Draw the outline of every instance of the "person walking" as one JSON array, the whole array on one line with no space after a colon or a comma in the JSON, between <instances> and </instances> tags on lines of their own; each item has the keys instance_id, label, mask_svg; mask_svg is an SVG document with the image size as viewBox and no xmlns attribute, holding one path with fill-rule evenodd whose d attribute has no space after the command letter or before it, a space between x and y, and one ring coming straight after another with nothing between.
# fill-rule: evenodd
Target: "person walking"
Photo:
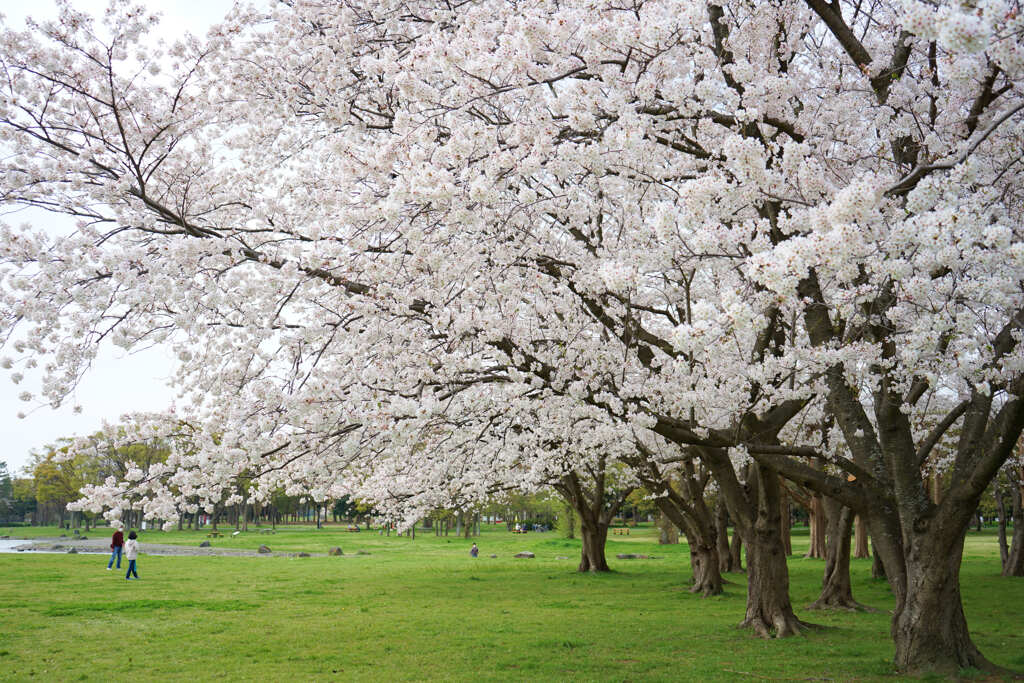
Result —
<instances>
[{"instance_id":1,"label":"person walking","mask_svg":"<svg viewBox=\"0 0 1024 683\"><path fill-rule=\"evenodd\" d=\"M124 545L124 552L125 558L128 562L128 566L126 574L126 580L130 580L133 575L135 579L139 579L136 565L139 545L137 541L137 535L135 531L131 531Z\"/></svg>"},{"instance_id":2,"label":"person walking","mask_svg":"<svg viewBox=\"0 0 1024 683\"><path fill-rule=\"evenodd\" d=\"M113 533L111 545L110 547L112 551L107 568L108 571L112 570L113 565L116 557L116 567L120 570L124 539L121 527L117 527Z\"/></svg>"},{"instance_id":3,"label":"person walking","mask_svg":"<svg viewBox=\"0 0 1024 683\"><path fill-rule=\"evenodd\" d=\"M477 544L474 542L471 547L470 552L471 557L475 558L478 557L479 550Z\"/></svg>"}]
</instances>

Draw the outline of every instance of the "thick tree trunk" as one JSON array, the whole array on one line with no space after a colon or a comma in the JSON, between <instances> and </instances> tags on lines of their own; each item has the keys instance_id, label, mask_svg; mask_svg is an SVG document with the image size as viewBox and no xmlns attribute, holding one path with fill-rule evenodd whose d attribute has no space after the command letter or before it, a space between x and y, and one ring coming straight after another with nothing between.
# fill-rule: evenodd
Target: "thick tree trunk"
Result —
<instances>
[{"instance_id":1,"label":"thick tree trunk","mask_svg":"<svg viewBox=\"0 0 1024 683\"><path fill-rule=\"evenodd\" d=\"M690 556L693 575L693 584L690 592L699 593L704 597L708 597L721 594L723 589L723 582L720 569L719 558L716 548L710 544L690 541Z\"/></svg>"},{"instance_id":2,"label":"thick tree trunk","mask_svg":"<svg viewBox=\"0 0 1024 683\"><path fill-rule=\"evenodd\" d=\"M888 581L897 599L890 628L895 647L894 666L901 673L918 675L932 673L953 677L960 669L974 668L990 671L1001 671L983 656L971 640L963 610L959 584L959 573L967 528L977 501L966 500L959 503L959 509L950 526L937 525L935 518L919 517L914 525L901 524L900 516L889 512L887 503L879 501L873 509L865 511L874 549L884 565Z\"/></svg>"},{"instance_id":3,"label":"thick tree trunk","mask_svg":"<svg viewBox=\"0 0 1024 683\"><path fill-rule=\"evenodd\" d=\"M715 540L714 526L706 506L700 500L699 509L692 505L686 506L688 502L673 490L664 497L659 497L656 503L663 514L680 530L686 535L690 553L692 576L691 592L700 594L705 597L721 594L723 583Z\"/></svg>"},{"instance_id":4,"label":"thick tree trunk","mask_svg":"<svg viewBox=\"0 0 1024 683\"><path fill-rule=\"evenodd\" d=\"M856 515L854 525L854 548L853 557L856 559L865 559L871 556L868 540L867 528L861 515Z\"/></svg>"},{"instance_id":5,"label":"thick tree trunk","mask_svg":"<svg viewBox=\"0 0 1024 683\"><path fill-rule=\"evenodd\" d=\"M760 529L746 542L748 587L745 618L740 626L749 628L762 637L784 637L798 634L806 625L795 616L790 601L788 589L789 585L786 558L777 529Z\"/></svg>"},{"instance_id":6,"label":"thick tree trunk","mask_svg":"<svg viewBox=\"0 0 1024 683\"><path fill-rule=\"evenodd\" d=\"M951 549L936 543L925 534L919 534L907 555L906 574L907 591L898 600L892 624L892 635L895 642L895 665L898 671L918 674L928 672L953 675L960 669L971 668L990 670L995 668L978 650L971 640L963 611L959 583L959 572L963 547L963 534Z\"/></svg>"},{"instance_id":7,"label":"thick tree trunk","mask_svg":"<svg viewBox=\"0 0 1024 683\"><path fill-rule=\"evenodd\" d=\"M721 594L723 581L721 575L716 539L715 521L703 498L708 477L706 471L698 473L692 461L681 466L676 487L652 466L649 470L651 476L645 483L658 494L655 499L659 510L675 527L686 535L690 551L691 567L693 574L691 592L699 593L706 597Z\"/></svg>"},{"instance_id":8,"label":"thick tree trunk","mask_svg":"<svg viewBox=\"0 0 1024 683\"><path fill-rule=\"evenodd\" d=\"M740 627L749 627L762 637L785 637L795 635L808 626L797 618L790 602L787 560L781 535L779 495L780 496L779 476L772 470L759 466L754 466L747 480L757 494L754 523L745 541L747 549L748 590L745 617Z\"/></svg>"},{"instance_id":9,"label":"thick tree trunk","mask_svg":"<svg viewBox=\"0 0 1024 683\"><path fill-rule=\"evenodd\" d=\"M581 560L577 570L581 572L603 572L610 571L605 555L605 549L609 525L620 509L625 500L633 489L629 487L619 490L613 498L609 499L606 488L605 469L605 457L600 457L595 468L589 472L592 486L585 486L577 472L571 472L563 476L555 486L562 497L574 510L580 519L580 533L582 542Z\"/></svg>"},{"instance_id":10,"label":"thick tree trunk","mask_svg":"<svg viewBox=\"0 0 1024 683\"><path fill-rule=\"evenodd\" d=\"M581 534L582 542L581 561L578 567L578 572L605 572L610 571L605 555L605 549L609 524L586 519L586 515L582 515Z\"/></svg>"},{"instance_id":11,"label":"thick tree trunk","mask_svg":"<svg viewBox=\"0 0 1024 683\"><path fill-rule=\"evenodd\" d=\"M821 593L815 602L808 606L808 609L866 609L853 599L850 572L850 544L854 516L850 508L843 506L833 499L828 498L823 502L828 520L826 547L825 568Z\"/></svg>"}]
</instances>

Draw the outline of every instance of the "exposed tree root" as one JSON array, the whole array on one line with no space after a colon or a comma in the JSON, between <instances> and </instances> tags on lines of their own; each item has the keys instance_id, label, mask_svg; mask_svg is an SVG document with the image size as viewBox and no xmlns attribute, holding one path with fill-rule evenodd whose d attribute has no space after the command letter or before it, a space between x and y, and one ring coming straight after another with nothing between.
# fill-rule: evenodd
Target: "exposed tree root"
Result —
<instances>
[{"instance_id":1,"label":"exposed tree root","mask_svg":"<svg viewBox=\"0 0 1024 683\"><path fill-rule=\"evenodd\" d=\"M855 611L871 613L878 613L877 609L860 603L850 598L842 598L838 596L821 596L817 600L806 607L807 610L836 610Z\"/></svg>"},{"instance_id":2,"label":"exposed tree root","mask_svg":"<svg viewBox=\"0 0 1024 683\"><path fill-rule=\"evenodd\" d=\"M770 622L761 616L751 616L744 620L738 627L752 630L758 636L765 639L790 637L799 635L808 630L818 630L823 628L821 625L805 622L794 617L778 614Z\"/></svg>"}]
</instances>

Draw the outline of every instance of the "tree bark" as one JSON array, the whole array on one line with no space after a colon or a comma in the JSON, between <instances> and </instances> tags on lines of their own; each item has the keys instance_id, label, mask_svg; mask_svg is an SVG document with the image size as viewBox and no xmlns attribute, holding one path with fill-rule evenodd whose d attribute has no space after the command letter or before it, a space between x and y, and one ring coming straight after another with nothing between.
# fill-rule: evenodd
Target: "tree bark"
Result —
<instances>
[{"instance_id":1,"label":"tree bark","mask_svg":"<svg viewBox=\"0 0 1024 683\"><path fill-rule=\"evenodd\" d=\"M721 499L717 503L715 508L716 514L715 523L716 545L719 558L720 571L725 572L732 572L737 571L734 567L732 562L733 558L730 549L728 530L728 515L725 504Z\"/></svg>"},{"instance_id":2,"label":"tree bark","mask_svg":"<svg viewBox=\"0 0 1024 683\"><path fill-rule=\"evenodd\" d=\"M1002 572L1002 576L1007 577L1020 577L1024 576L1024 523L1018 518L1015 522L1012 544L1006 561L1003 565Z\"/></svg>"},{"instance_id":3,"label":"tree bark","mask_svg":"<svg viewBox=\"0 0 1024 683\"><path fill-rule=\"evenodd\" d=\"M743 565L743 537L739 530L734 526L732 538L730 542L730 563L731 571L737 573L743 573L746 571Z\"/></svg>"},{"instance_id":4,"label":"tree bark","mask_svg":"<svg viewBox=\"0 0 1024 683\"><path fill-rule=\"evenodd\" d=\"M767 529L760 526L746 543L748 586L745 617L740 626L749 628L762 637L785 637L798 634L806 625L795 616L789 598L788 570L781 540L776 529Z\"/></svg>"},{"instance_id":5,"label":"tree bark","mask_svg":"<svg viewBox=\"0 0 1024 683\"><path fill-rule=\"evenodd\" d=\"M828 521L826 545L825 566L821 593L815 602L808 606L808 609L847 609L852 610L867 609L853 599L850 572L850 546L854 512L833 499L827 497L824 501L824 508Z\"/></svg>"},{"instance_id":6,"label":"tree bark","mask_svg":"<svg viewBox=\"0 0 1024 683\"><path fill-rule=\"evenodd\" d=\"M854 548L853 557L856 559L865 559L871 556L868 540L868 535L866 526L861 515L856 515L854 525Z\"/></svg>"},{"instance_id":7,"label":"tree bark","mask_svg":"<svg viewBox=\"0 0 1024 683\"><path fill-rule=\"evenodd\" d=\"M995 491L999 515L999 539L1002 573L1003 577L1017 577L1024 576L1024 503L1024 493L1021 486L1012 485L1009 506L1005 505L1005 495L998 486ZM1014 528L1011 542L1007 543L1007 524L1012 517Z\"/></svg>"},{"instance_id":8,"label":"tree bark","mask_svg":"<svg viewBox=\"0 0 1024 683\"><path fill-rule=\"evenodd\" d=\"M586 515L581 517L581 537L582 543L581 560L578 568L578 572L606 572L610 570L606 560L605 549L609 524L596 520L588 520Z\"/></svg>"},{"instance_id":9,"label":"tree bark","mask_svg":"<svg viewBox=\"0 0 1024 683\"><path fill-rule=\"evenodd\" d=\"M601 456L593 469L587 468L590 474L590 486L584 486L578 473L574 471L561 477L554 487L580 517L580 533L582 542L580 563L577 569L581 572L601 572L610 571L605 556L605 548L609 524L618 512L633 488L629 487L619 490L613 498L609 499L606 487L606 460Z\"/></svg>"},{"instance_id":10,"label":"tree bark","mask_svg":"<svg viewBox=\"0 0 1024 683\"><path fill-rule=\"evenodd\" d=\"M679 529L664 513L659 511L659 513L656 525L659 530L659 545L678 544L679 540Z\"/></svg>"},{"instance_id":11,"label":"tree bark","mask_svg":"<svg viewBox=\"0 0 1024 683\"><path fill-rule=\"evenodd\" d=\"M694 459L688 459L680 463L674 474L666 474L660 465L651 459L649 453L645 453L648 457L633 463L634 471L647 488L655 495L655 503L665 518L687 537L693 574L691 592L699 593L706 597L721 594L723 584L716 541L716 526L714 517L704 500L704 493L710 478L710 472L703 466L698 467Z\"/></svg>"},{"instance_id":12,"label":"tree bark","mask_svg":"<svg viewBox=\"0 0 1024 683\"><path fill-rule=\"evenodd\" d=\"M794 635L810 625L797 619L790 602L787 560L781 536L780 511L780 480L777 471L757 463L752 463L747 467L746 484L741 483L727 452L720 448L700 448L701 459L711 471L728 506L729 513L747 548L747 563L748 585L745 617L739 626L749 628L762 637L785 637Z\"/></svg>"},{"instance_id":13,"label":"tree bark","mask_svg":"<svg viewBox=\"0 0 1024 683\"><path fill-rule=\"evenodd\" d=\"M785 555L788 556L792 555L791 531L792 525L791 508L788 494L786 488L780 483L780 496L779 500L780 510L780 531Z\"/></svg>"},{"instance_id":14,"label":"tree bark","mask_svg":"<svg viewBox=\"0 0 1024 683\"><path fill-rule=\"evenodd\" d=\"M872 564L871 575L873 579L887 579L885 567L879 554L878 553L877 549L872 546L872 556L873 560Z\"/></svg>"},{"instance_id":15,"label":"tree bark","mask_svg":"<svg viewBox=\"0 0 1024 683\"><path fill-rule=\"evenodd\" d=\"M892 626L892 634L896 645L895 666L901 672L924 672L931 671L952 675L959 669L972 668L991 670L995 668L978 650L971 640L963 611L959 583L959 570L962 557L963 539L962 534L950 549L925 539L923 534L916 538L908 556L915 560L906 564L906 584L909 589L898 600Z\"/></svg>"},{"instance_id":16,"label":"tree bark","mask_svg":"<svg viewBox=\"0 0 1024 683\"><path fill-rule=\"evenodd\" d=\"M826 515L821 494L814 493L811 498L811 503L808 510L810 530L810 545L805 557L820 559L825 557L827 528Z\"/></svg>"},{"instance_id":17,"label":"tree bark","mask_svg":"<svg viewBox=\"0 0 1024 683\"><path fill-rule=\"evenodd\" d=\"M700 593L703 597L707 597L721 594L723 590L723 580L721 574L717 550L713 545L698 542L690 544L690 555L693 578L693 584L690 590L694 593Z\"/></svg>"},{"instance_id":18,"label":"tree bark","mask_svg":"<svg viewBox=\"0 0 1024 683\"><path fill-rule=\"evenodd\" d=\"M665 516L686 535L690 553L692 579L691 592L700 594L705 597L721 594L723 585L715 540L713 524L705 506L703 509L707 519L701 519L701 515L694 510L691 501L686 501L676 490L668 490L667 495L656 499L656 504Z\"/></svg>"}]
</instances>

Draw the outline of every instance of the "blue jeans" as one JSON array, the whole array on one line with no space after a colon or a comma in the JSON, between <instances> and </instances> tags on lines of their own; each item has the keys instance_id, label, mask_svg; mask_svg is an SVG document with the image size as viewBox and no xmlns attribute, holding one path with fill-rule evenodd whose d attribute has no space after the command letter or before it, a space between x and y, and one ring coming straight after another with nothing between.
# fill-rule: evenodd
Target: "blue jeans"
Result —
<instances>
[{"instance_id":1,"label":"blue jeans","mask_svg":"<svg viewBox=\"0 0 1024 683\"><path fill-rule=\"evenodd\" d=\"M117 568L119 569L121 565L122 546L114 547L108 563L108 570L113 566L115 558L116 556L117 564Z\"/></svg>"},{"instance_id":2,"label":"blue jeans","mask_svg":"<svg viewBox=\"0 0 1024 683\"><path fill-rule=\"evenodd\" d=\"M131 576L137 579L139 578L136 569L136 560L132 559L128 561L128 566L126 574L126 580Z\"/></svg>"}]
</instances>

